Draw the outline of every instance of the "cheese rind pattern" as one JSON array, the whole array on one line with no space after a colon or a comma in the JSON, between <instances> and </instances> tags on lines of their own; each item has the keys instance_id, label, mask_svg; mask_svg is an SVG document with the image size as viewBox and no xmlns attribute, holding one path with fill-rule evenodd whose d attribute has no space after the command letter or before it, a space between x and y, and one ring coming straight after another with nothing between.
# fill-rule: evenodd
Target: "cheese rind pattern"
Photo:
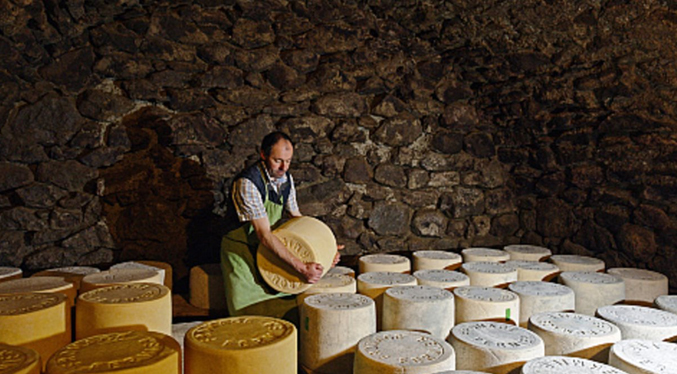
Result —
<instances>
[{"instance_id":1,"label":"cheese rind pattern","mask_svg":"<svg viewBox=\"0 0 677 374\"><path fill-rule=\"evenodd\" d=\"M634 339L620 341L614 344L611 348L609 359L609 364L630 374L644 374L648 373L657 374L669 374L674 373L677 366L677 344Z\"/></svg>"},{"instance_id":2,"label":"cheese rind pattern","mask_svg":"<svg viewBox=\"0 0 677 374\"><path fill-rule=\"evenodd\" d=\"M648 307L629 305L610 305L598 308L596 312L597 316L610 322L619 327L623 339L638 339L660 341L667 339L677 337L677 315L661 310Z\"/></svg>"}]
</instances>

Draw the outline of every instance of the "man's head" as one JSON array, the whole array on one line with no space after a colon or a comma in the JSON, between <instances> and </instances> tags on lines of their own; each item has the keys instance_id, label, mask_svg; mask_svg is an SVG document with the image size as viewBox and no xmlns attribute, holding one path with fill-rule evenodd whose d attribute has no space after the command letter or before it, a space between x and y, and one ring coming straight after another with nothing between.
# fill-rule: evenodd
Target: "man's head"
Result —
<instances>
[{"instance_id":1,"label":"man's head","mask_svg":"<svg viewBox=\"0 0 677 374\"><path fill-rule=\"evenodd\" d=\"M276 178L280 178L288 171L293 155L293 144L290 138L287 134L280 132L274 132L265 136L262 141L260 155L266 166L271 177Z\"/></svg>"}]
</instances>

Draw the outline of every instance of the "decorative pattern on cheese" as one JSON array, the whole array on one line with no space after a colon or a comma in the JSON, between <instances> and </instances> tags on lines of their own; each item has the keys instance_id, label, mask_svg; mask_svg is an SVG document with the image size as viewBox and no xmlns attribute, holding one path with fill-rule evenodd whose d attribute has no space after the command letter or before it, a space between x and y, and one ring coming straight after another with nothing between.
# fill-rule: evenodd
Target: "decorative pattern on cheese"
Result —
<instances>
[{"instance_id":1,"label":"decorative pattern on cheese","mask_svg":"<svg viewBox=\"0 0 677 374\"><path fill-rule=\"evenodd\" d=\"M0 343L0 374L40 374L42 368L41 359L37 351L28 348L4 344Z\"/></svg>"},{"instance_id":2,"label":"decorative pattern on cheese","mask_svg":"<svg viewBox=\"0 0 677 374\"><path fill-rule=\"evenodd\" d=\"M0 283L0 294L25 293L37 292L38 293L59 293L65 295L69 306L73 306L77 292L72 282L68 282L61 277L45 276L43 277L36 277L15 279L6 281Z\"/></svg>"},{"instance_id":3,"label":"decorative pattern on cheese","mask_svg":"<svg viewBox=\"0 0 677 374\"><path fill-rule=\"evenodd\" d=\"M460 272L447 270L419 270L413 273L419 285L426 285L452 290L457 287L470 285L470 281L467 275Z\"/></svg>"},{"instance_id":4,"label":"decorative pattern on cheese","mask_svg":"<svg viewBox=\"0 0 677 374\"><path fill-rule=\"evenodd\" d=\"M664 311L648 307L628 305L612 305L601 307L597 309L597 316L610 322L619 327L623 339L639 339L659 341L671 338L677 337L677 315Z\"/></svg>"},{"instance_id":5,"label":"decorative pattern on cheese","mask_svg":"<svg viewBox=\"0 0 677 374\"><path fill-rule=\"evenodd\" d=\"M573 290L568 287L554 283L538 281L518 281L508 285L508 290L516 293L520 299L520 327L527 327L529 319L532 315L545 312L555 312L574 311L575 307L575 296Z\"/></svg>"},{"instance_id":6,"label":"decorative pattern on cheese","mask_svg":"<svg viewBox=\"0 0 677 374\"><path fill-rule=\"evenodd\" d=\"M642 340L631 339L621 341L614 344L611 348L609 359L609 365L620 369L630 374L644 374L648 373L663 374L668 374L675 373L675 368L677 368L677 344Z\"/></svg>"},{"instance_id":7,"label":"decorative pattern on cheese","mask_svg":"<svg viewBox=\"0 0 677 374\"><path fill-rule=\"evenodd\" d=\"M621 301L625 300L625 286L623 280L613 275L595 272L571 272L567 271L559 274L559 282L574 290L575 296L576 312L589 315L594 315L597 308L602 306L611 305Z\"/></svg>"},{"instance_id":8,"label":"decorative pattern on cheese","mask_svg":"<svg viewBox=\"0 0 677 374\"><path fill-rule=\"evenodd\" d=\"M455 297L455 324L471 321L493 320L508 321L518 324L520 312L519 297L514 292L502 289L487 287L469 286L454 288L453 293Z\"/></svg>"},{"instance_id":9,"label":"decorative pattern on cheese","mask_svg":"<svg viewBox=\"0 0 677 374\"><path fill-rule=\"evenodd\" d=\"M576 357L556 356L547 356L531 360L522 367L521 374L571 374L574 372L578 374L627 374L625 372L608 365L594 361Z\"/></svg>"}]
</instances>

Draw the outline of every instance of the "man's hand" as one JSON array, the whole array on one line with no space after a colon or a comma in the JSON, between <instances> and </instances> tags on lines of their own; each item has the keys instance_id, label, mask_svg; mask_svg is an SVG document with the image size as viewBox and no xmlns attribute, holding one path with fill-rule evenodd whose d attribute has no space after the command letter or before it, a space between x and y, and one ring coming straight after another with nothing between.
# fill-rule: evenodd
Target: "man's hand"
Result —
<instances>
[{"instance_id":1,"label":"man's hand","mask_svg":"<svg viewBox=\"0 0 677 374\"><path fill-rule=\"evenodd\" d=\"M323 270L323 266L318 263L311 262L309 263L304 263L298 270L301 275L305 277L307 283L313 284L318 282L322 276Z\"/></svg>"},{"instance_id":2,"label":"man's hand","mask_svg":"<svg viewBox=\"0 0 677 374\"><path fill-rule=\"evenodd\" d=\"M341 256L340 255L339 251L343 250L345 247L345 245L337 245L337 251L333 260L332 263L331 267L335 267L340 261Z\"/></svg>"}]
</instances>

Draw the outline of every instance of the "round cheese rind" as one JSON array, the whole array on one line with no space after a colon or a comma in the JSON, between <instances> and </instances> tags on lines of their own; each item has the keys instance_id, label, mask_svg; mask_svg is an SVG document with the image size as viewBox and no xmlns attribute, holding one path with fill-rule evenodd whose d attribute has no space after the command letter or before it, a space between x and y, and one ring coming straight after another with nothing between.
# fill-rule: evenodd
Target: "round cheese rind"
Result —
<instances>
[{"instance_id":1,"label":"round cheese rind","mask_svg":"<svg viewBox=\"0 0 677 374\"><path fill-rule=\"evenodd\" d=\"M359 259L359 271L361 275L369 272L386 272L409 273L411 270L410 260L404 256L392 254L382 254L373 254L361 256Z\"/></svg>"},{"instance_id":2,"label":"round cheese rind","mask_svg":"<svg viewBox=\"0 0 677 374\"><path fill-rule=\"evenodd\" d=\"M435 287L417 285L419 286L407 286L391 288L385 291L383 302L382 330L406 330L423 331L441 339L445 340L454 324L454 298L452 293L446 290Z\"/></svg>"},{"instance_id":3,"label":"round cheese rind","mask_svg":"<svg viewBox=\"0 0 677 374\"><path fill-rule=\"evenodd\" d=\"M575 296L576 313L580 313L590 315L594 315L597 308L602 306L611 305L621 301L625 300L625 286L623 280L619 278L609 274L594 272L571 272L567 271L559 274L559 282L574 290Z\"/></svg>"},{"instance_id":4,"label":"round cheese rind","mask_svg":"<svg viewBox=\"0 0 677 374\"><path fill-rule=\"evenodd\" d=\"M227 307L223 276L220 264L213 263L199 265L192 267L190 271L189 282L190 295L189 300L190 304L196 307L204 309L226 311Z\"/></svg>"},{"instance_id":5,"label":"round cheese rind","mask_svg":"<svg viewBox=\"0 0 677 374\"><path fill-rule=\"evenodd\" d=\"M559 268L555 265L551 263L519 260L511 260L506 262L506 264L515 267L517 270L518 281L542 281L551 279L559 273Z\"/></svg>"},{"instance_id":6,"label":"round cheese rind","mask_svg":"<svg viewBox=\"0 0 677 374\"><path fill-rule=\"evenodd\" d=\"M112 270L102 271L98 273L90 274L82 278L80 292L82 293L99 288L120 284L139 283L154 283L162 285L163 281L160 276L160 272L150 269L110 269Z\"/></svg>"},{"instance_id":7,"label":"round cheese rind","mask_svg":"<svg viewBox=\"0 0 677 374\"><path fill-rule=\"evenodd\" d=\"M20 268L12 267L0 267L0 282L8 280L21 278L23 276L23 272Z\"/></svg>"},{"instance_id":8,"label":"round cheese rind","mask_svg":"<svg viewBox=\"0 0 677 374\"><path fill-rule=\"evenodd\" d=\"M68 267L63 267L44 270L36 273L30 277L43 276L47 276L62 277L65 281L70 282L74 284L76 290L79 290L80 288L82 278L86 275L101 272L98 268L86 266L72 266Z\"/></svg>"},{"instance_id":9,"label":"round cheese rind","mask_svg":"<svg viewBox=\"0 0 677 374\"><path fill-rule=\"evenodd\" d=\"M508 290L514 292L519 296L520 302L520 327L527 327L529 319L532 315L545 312L556 312L573 311L575 308L575 296L573 290L568 287L558 284L548 282L536 281L518 281L508 285Z\"/></svg>"},{"instance_id":10,"label":"round cheese rind","mask_svg":"<svg viewBox=\"0 0 677 374\"><path fill-rule=\"evenodd\" d=\"M513 245L508 245L503 248L510 256L510 260L527 261L543 261L553 254L550 249L544 247L532 245L522 244L515 244Z\"/></svg>"},{"instance_id":11,"label":"round cheese rind","mask_svg":"<svg viewBox=\"0 0 677 374\"><path fill-rule=\"evenodd\" d=\"M510 260L510 254L502 250L489 248L477 247L472 248L466 248L461 251L463 258L463 263L483 261L498 262L504 262Z\"/></svg>"},{"instance_id":12,"label":"round cheese rind","mask_svg":"<svg viewBox=\"0 0 677 374\"><path fill-rule=\"evenodd\" d=\"M171 267L167 263L163 263L155 261L129 261L112 265L109 269L143 269L155 271L159 272L159 278L164 285L171 289L167 284L168 278L171 279ZM171 285L171 281L169 282Z\"/></svg>"},{"instance_id":13,"label":"round cheese rind","mask_svg":"<svg viewBox=\"0 0 677 374\"><path fill-rule=\"evenodd\" d=\"M611 348L609 356L609 364L630 374L668 374L675 373L675 368L677 368L677 344L664 342L660 342L632 339L620 341L614 344Z\"/></svg>"},{"instance_id":14,"label":"round cheese rind","mask_svg":"<svg viewBox=\"0 0 677 374\"><path fill-rule=\"evenodd\" d=\"M505 286L510 283L518 280L518 272L516 267L503 263L487 261L480 261L478 262L466 262L461 267L462 271L467 275L470 281L470 285L475 286L491 287L498 286Z\"/></svg>"},{"instance_id":15,"label":"round cheese rind","mask_svg":"<svg viewBox=\"0 0 677 374\"><path fill-rule=\"evenodd\" d=\"M297 304L302 305L305 298L312 295L322 293L357 293L357 283L355 279L347 275L335 274L326 273L320 280L305 291L297 296Z\"/></svg>"},{"instance_id":16,"label":"round cheese rind","mask_svg":"<svg viewBox=\"0 0 677 374\"><path fill-rule=\"evenodd\" d=\"M327 271L327 275L328 274L347 275L353 278L355 278L355 271L352 269L348 267L344 266L334 266Z\"/></svg>"},{"instance_id":17,"label":"round cheese rind","mask_svg":"<svg viewBox=\"0 0 677 374\"><path fill-rule=\"evenodd\" d=\"M577 374L627 374L625 372L608 365L594 361L576 357L556 356L547 356L531 360L522 367L521 374L570 374L574 372Z\"/></svg>"},{"instance_id":18,"label":"round cheese rind","mask_svg":"<svg viewBox=\"0 0 677 374\"><path fill-rule=\"evenodd\" d=\"M518 295L511 291L490 287L468 286L454 288L453 293L455 297L455 325L465 322L491 320L511 321L517 325L519 321L520 308Z\"/></svg>"},{"instance_id":19,"label":"round cheese rind","mask_svg":"<svg viewBox=\"0 0 677 374\"><path fill-rule=\"evenodd\" d=\"M447 270L438 270L433 269L429 270L419 270L413 273L419 285L427 285L446 289L450 291L457 287L470 285L470 281L467 275L460 272Z\"/></svg>"},{"instance_id":20,"label":"round cheese rind","mask_svg":"<svg viewBox=\"0 0 677 374\"><path fill-rule=\"evenodd\" d=\"M661 310L648 307L629 305L611 305L598 308L596 312L597 316L610 322L619 327L623 339L638 339L660 341L670 338L677 337L677 315Z\"/></svg>"},{"instance_id":21,"label":"round cheese rind","mask_svg":"<svg viewBox=\"0 0 677 374\"><path fill-rule=\"evenodd\" d=\"M656 306L662 310L670 312L677 315L677 295L662 295L657 297L654 301L655 306Z\"/></svg>"},{"instance_id":22,"label":"round cheese rind","mask_svg":"<svg viewBox=\"0 0 677 374\"><path fill-rule=\"evenodd\" d=\"M391 287L417 285L416 278L412 275L394 272L369 272L361 274L357 277L357 289L359 293L370 297L374 299L381 295L387 289Z\"/></svg>"},{"instance_id":23,"label":"round cheese rind","mask_svg":"<svg viewBox=\"0 0 677 374\"><path fill-rule=\"evenodd\" d=\"M413 264L413 271L423 270L436 269L454 270L461 264L462 258L459 254L451 252L435 250L424 250L420 251L412 252Z\"/></svg>"},{"instance_id":24,"label":"round cheese rind","mask_svg":"<svg viewBox=\"0 0 677 374\"><path fill-rule=\"evenodd\" d=\"M28 348L0 343L0 374L40 374L42 367L40 355L35 350Z\"/></svg>"},{"instance_id":25,"label":"round cheese rind","mask_svg":"<svg viewBox=\"0 0 677 374\"><path fill-rule=\"evenodd\" d=\"M567 255L559 254L557 255L552 255L549 260L553 263L563 272L581 271L588 272L592 272L603 271L605 268L605 263L601 260L590 256L572 255Z\"/></svg>"},{"instance_id":26,"label":"round cheese rind","mask_svg":"<svg viewBox=\"0 0 677 374\"><path fill-rule=\"evenodd\" d=\"M668 294L669 289L668 278L664 275L657 272L644 269L630 268L612 268L607 270L607 273L618 277L624 280L625 284L626 301L631 302L637 302L644 303L649 305L654 302L654 299L659 296Z\"/></svg>"},{"instance_id":27,"label":"round cheese rind","mask_svg":"<svg viewBox=\"0 0 677 374\"><path fill-rule=\"evenodd\" d=\"M77 291L73 283L66 281L61 277L45 276L43 277L37 277L23 278L11 280L0 283L0 294L27 293L37 292L38 293L59 293L65 295L69 306L73 306Z\"/></svg>"}]
</instances>

